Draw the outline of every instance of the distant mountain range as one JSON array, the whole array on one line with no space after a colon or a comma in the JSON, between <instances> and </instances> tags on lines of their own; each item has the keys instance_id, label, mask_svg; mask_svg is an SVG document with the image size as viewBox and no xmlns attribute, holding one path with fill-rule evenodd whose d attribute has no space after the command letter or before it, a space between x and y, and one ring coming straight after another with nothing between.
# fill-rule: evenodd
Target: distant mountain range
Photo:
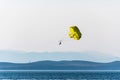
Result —
<instances>
[{"instance_id":1,"label":"distant mountain range","mask_svg":"<svg viewBox=\"0 0 120 80\"><path fill-rule=\"evenodd\" d=\"M41 61L29 63L14 63L0 62L0 70L120 70L120 61L116 61L108 63L101 63L86 61L72 60L74 61Z\"/></svg>"},{"instance_id":2,"label":"distant mountain range","mask_svg":"<svg viewBox=\"0 0 120 80\"><path fill-rule=\"evenodd\" d=\"M116 61L120 60L120 57L119 56L115 56L113 52L113 54L98 52L96 51L92 51L76 52L33 52L29 51L31 52L27 51L29 52L25 51L21 51L9 50L0 50L0 62L6 62L21 63L25 63L39 61L51 60L52 61L68 60L82 60L89 61L104 62L109 62Z\"/></svg>"}]
</instances>

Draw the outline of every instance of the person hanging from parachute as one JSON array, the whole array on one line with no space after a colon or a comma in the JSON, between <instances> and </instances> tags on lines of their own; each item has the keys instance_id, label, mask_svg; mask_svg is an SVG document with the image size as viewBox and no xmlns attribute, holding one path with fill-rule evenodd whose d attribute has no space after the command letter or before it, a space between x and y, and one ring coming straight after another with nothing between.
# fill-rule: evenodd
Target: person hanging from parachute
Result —
<instances>
[{"instance_id":1,"label":"person hanging from parachute","mask_svg":"<svg viewBox=\"0 0 120 80\"><path fill-rule=\"evenodd\" d=\"M82 36L82 34L77 26L70 26L68 34L69 38L73 38L75 40L80 40L80 39ZM59 43L60 46L62 44L62 40L60 40Z\"/></svg>"},{"instance_id":2,"label":"person hanging from parachute","mask_svg":"<svg viewBox=\"0 0 120 80\"><path fill-rule=\"evenodd\" d=\"M59 42L59 45L63 44L62 43L61 39Z\"/></svg>"}]
</instances>

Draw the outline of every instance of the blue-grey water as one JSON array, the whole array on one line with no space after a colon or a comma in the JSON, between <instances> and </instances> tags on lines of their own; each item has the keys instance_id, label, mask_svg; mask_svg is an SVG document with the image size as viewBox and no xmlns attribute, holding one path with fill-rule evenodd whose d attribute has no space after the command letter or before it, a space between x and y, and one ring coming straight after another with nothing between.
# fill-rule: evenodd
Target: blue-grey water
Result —
<instances>
[{"instance_id":1,"label":"blue-grey water","mask_svg":"<svg viewBox=\"0 0 120 80\"><path fill-rule=\"evenodd\" d=\"M0 71L0 80L120 80L120 71L94 71L90 70L92 71Z\"/></svg>"}]
</instances>

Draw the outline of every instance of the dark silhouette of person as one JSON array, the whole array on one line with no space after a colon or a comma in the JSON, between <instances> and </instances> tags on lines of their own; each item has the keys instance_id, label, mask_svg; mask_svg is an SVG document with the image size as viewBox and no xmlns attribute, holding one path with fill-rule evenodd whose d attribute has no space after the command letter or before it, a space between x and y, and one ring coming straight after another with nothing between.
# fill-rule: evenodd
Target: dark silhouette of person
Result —
<instances>
[{"instance_id":1,"label":"dark silhouette of person","mask_svg":"<svg viewBox=\"0 0 120 80\"><path fill-rule=\"evenodd\" d=\"M60 41L59 44L60 45L63 43Z\"/></svg>"}]
</instances>

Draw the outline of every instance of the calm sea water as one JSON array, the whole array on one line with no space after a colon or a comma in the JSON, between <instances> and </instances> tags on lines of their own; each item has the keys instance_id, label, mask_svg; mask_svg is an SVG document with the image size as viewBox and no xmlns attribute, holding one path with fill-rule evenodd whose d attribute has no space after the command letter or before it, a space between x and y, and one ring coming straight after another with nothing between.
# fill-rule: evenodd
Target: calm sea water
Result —
<instances>
[{"instance_id":1,"label":"calm sea water","mask_svg":"<svg viewBox=\"0 0 120 80\"><path fill-rule=\"evenodd\" d=\"M120 71L0 71L0 80L120 80Z\"/></svg>"}]
</instances>

